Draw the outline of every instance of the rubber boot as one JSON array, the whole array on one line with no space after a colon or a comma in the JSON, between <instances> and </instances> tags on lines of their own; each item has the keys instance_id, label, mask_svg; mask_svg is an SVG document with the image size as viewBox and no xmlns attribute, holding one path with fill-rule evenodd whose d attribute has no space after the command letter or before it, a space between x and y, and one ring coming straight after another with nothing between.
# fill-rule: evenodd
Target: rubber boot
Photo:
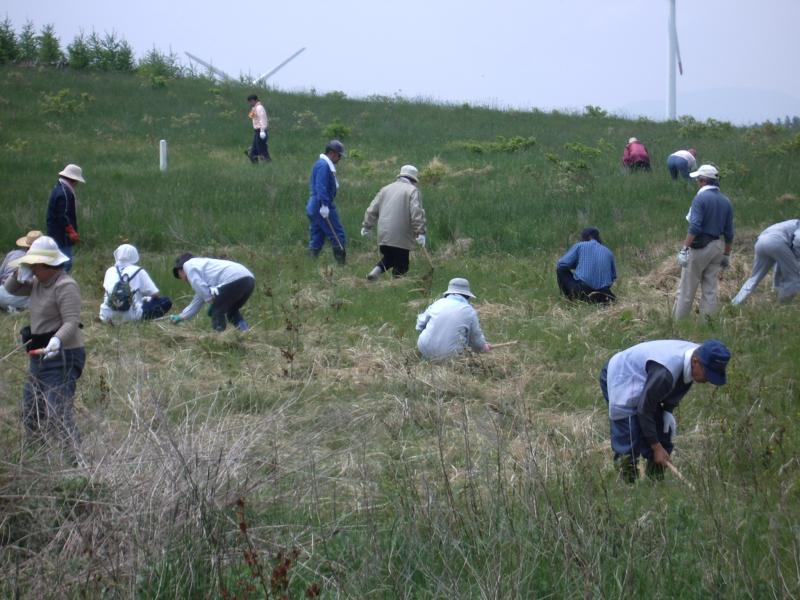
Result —
<instances>
[{"instance_id":1,"label":"rubber boot","mask_svg":"<svg viewBox=\"0 0 800 600\"><path fill-rule=\"evenodd\" d=\"M657 481L662 481L664 478L664 467L658 464L653 460L648 459L646 463L645 473L650 480Z\"/></svg>"},{"instance_id":2,"label":"rubber boot","mask_svg":"<svg viewBox=\"0 0 800 600\"><path fill-rule=\"evenodd\" d=\"M318 249L309 248L308 253L309 253L309 257L313 259L317 259L318 258L322 248Z\"/></svg>"},{"instance_id":3,"label":"rubber boot","mask_svg":"<svg viewBox=\"0 0 800 600\"><path fill-rule=\"evenodd\" d=\"M334 247L333 250L333 254L336 261L339 265L344 265L346 262L346 251L344 248L340 248Z\"/></svg>"},{"instance_id":4,"label":"rubber boot","mask_svg":"<svg viewBox=\"0 0 800 600\"><path fill-rule=\"evenodd\" d=\"M245 332L249 330L249 326L247 322L243 319L235 323L235 327L240 331Z\"/></svg>"},{"instance_id":5,"label":"rubber boot","mask_svg":"<svg viewBox=\"0 0 800 600\"><path fill-rule=\"evenodd\" d=\"M622 481L630 484L635 483L638 475L637 470L636 460L629 455L623 455L614 459L619 472L619 476Z\"/></svg>"},{"instance_id":6,"label":"rubber boot","mask_svg":"<svg viewBox=\"0 0 800 600\"><path fill-rule=\"evenodd\" d=\"M383 271L382 271L381 267L377 266L375 266L366 276L367 280L372 281L376 281L380 276Z\"/></svg>"}]
</instances>

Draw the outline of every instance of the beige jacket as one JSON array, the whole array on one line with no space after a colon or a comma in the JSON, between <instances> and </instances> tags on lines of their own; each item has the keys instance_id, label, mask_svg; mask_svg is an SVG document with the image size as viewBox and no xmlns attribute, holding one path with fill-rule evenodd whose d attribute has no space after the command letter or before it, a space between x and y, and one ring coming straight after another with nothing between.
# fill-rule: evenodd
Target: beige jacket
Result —
<instances>
[{"instance_id":1,"label":"beige jacket","mask_svg":"<svg viewBox=\"0 0 800 600\"><path fill-rule=\"evenodd\" d=\"M396 181L382 188L375 197L365 212L362 227L368 230L372 229L377 221L378 244L410 250L414 247L416 235L426 233L426 220L420 191L415 183L404 177L399 177Z\"/></svg>"},{"instance_id":2,"label":"beige jacket","mask_svg":"<svg viewBox=\"0 0 800 600\"><path fill-rule=\"evenodd\" d=\"M23 284L18 282L15 275L8 277L4 284L6 291L16 296L30 296L29 308L32 334L40 334L56 331L55 336L59 338L63 349L79 348L84 345L79 327L81 303L80 291L77 282L62 270L45 284L34 279L33 283Z\"/></svg>"}]
</instances>

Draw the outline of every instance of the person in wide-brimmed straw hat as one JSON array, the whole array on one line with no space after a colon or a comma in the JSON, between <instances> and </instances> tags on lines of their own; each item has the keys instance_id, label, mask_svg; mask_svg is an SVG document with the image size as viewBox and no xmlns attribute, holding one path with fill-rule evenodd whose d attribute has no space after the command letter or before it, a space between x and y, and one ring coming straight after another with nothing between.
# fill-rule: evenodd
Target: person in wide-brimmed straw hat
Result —
<instances>
[{"instance_id":1,"label":"person in wide-brimmed straw hat","mask_svg":"<svg viewBox=\"0 0 800 600\"><path fill-rule=\"evenodd\" d=\"M59 174L59 180L52 190L48 201L47 218L47 235L54 239L63 253L67 256L69 261L64 268L67 272L71 271L73 252L73 247L80 242L76 209L76 197L75 192L78 185L85 183L81 167L74 164L68 164Z\"/></svg>"},{"instance_id":2,"label":"person in wide-brimmed straw hat","mask_svg":"<svg viewBox=\"0 0 800 600\"><path fill-rule=\"evenodd\" d=\"M70 463L74 463L80 436L71 415L76 382L82 372L85 362L85 353L80 327L81 298L78 284L65 271L64 266L69 263L69 257L62 253L53 237L43 236L32 242L27 253L10 264L17 270L4 283L5 290L11 294L30 297L30 326L23 329L23 343L31 354L28 379L23 390L23 420L29 441L43 441L45 433L54 431Z\"/></svg>"},{"instance_id":3,"label":"person in wide-brimmed straw hat","mask_svg":"<svg viewBox=\"0 0 800 600\"><path fill-rule=\"evenodd\" d=\"M26 309L28 305L28 298L24 296L15 296L7 292L2 285L8 277L14 273L15 267L11 267L11 263L24 256L26 251L35 240L42 236L42 232L37 230L31 230L24 236L17 239L16 244L18 248L14 249L7 253L0 265L0 309L6 310L10 312L14 312Z\"/></svg>"},{"instance_id":4,"label":"person in wide-brimmed straw hat","mask_svg":"<svg viewBox=\"0 0 800 600\"><path fill-rule=\"evenodd\" d=\"M491 350L491 345L487 343L482 332L476 311L470 304L470 300L476 298L470 288L468 280L461 278L450 279L448 287L442 298L436 301L417 317L416 330L420 333L417 346L424 359L433 360L444 359L462 353L468 345L474 352L485 352Z\"/></svg>"},{"instance_id":5,"label":"person in wide-brimmed straw hat","mask_svg":"<svg viewBox=\"0 0 800 600\"><path fill-rule=\"evenodd\" d=\"M409 253L415 243L424 248L426 241L426 222L421 193L418 186L419 177L417 168L412 165L404 165L395 181L383 187L374 198L365 213L360 234L365 237L376 224L379 249L381 253L381 259L367 276L368 280L375 281L382 273L391 269L395 278L400 277L409 270Z\"/></svg>"}]
</instances>

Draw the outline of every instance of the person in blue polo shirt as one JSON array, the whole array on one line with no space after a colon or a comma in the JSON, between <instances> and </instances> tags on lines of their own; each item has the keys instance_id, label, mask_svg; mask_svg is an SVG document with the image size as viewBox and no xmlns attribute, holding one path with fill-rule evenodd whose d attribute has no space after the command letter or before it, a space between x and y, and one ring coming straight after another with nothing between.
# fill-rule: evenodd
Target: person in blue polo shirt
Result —
<instances>
[{"instance_id":1,"label":"person in blue polo shirt","mask_svg":"<svg viewBox=\"0 0 800 600\"><path fill-rule=\"evenodd\" d=\"M720 386L726 383L726 368L731 356L727 347L719 340L709 339L700 344L681 340L659 340L640 343L614 355L601 370L599 378L600 388L609 410L611 445L621 478L631 484L638 477L637 464L640 455L647 460L646 473L650 478L661 479L674 446L673 439L676 429L676 421L673 413L694 382Z\"/></svg>"},{"instance_id":2,"label":"person in blue polo shirt","mask_svg":"<svg viewBox=\"0 0 800 600\"><path fill-rule=\"evenodd\" d=\"M557 261L557 281L561 291L568 299L599 303L607 303L616 299L610 288L616 278L616 272L614 254L602 243L599 230L593 227L588 227L581 233L581 241L575 244Z\"/></svg>"},{"instance_id":3,"label":"person in blue polo shirt","mask_svg":"<svg viewBox=\"0 0 800 600\"><path fill-rule=\"evenodd\" d=\"M345 233L340 221L334 200L338 190L339 184L336 175L336 166L345 153L344 145L338 140L331 140L326 146L325 151L313 165L309 183L310 193L306 208L306 213L309 220L309 253L312 258L318 257L326 237L331 244L335 260L340 264L345 264L346 258L346 242Z\"/></svg>"}]
</instances>

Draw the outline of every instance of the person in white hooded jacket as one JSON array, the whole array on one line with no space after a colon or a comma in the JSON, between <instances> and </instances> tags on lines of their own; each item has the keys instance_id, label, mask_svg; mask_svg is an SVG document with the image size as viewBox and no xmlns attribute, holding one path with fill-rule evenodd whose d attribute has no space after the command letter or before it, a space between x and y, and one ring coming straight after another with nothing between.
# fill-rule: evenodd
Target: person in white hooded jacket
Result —
<instances>
[{"instance_id":1,"label":"person in white hooded jacket","mask_svg":"<svg viewBox=\"0 0 800 600\"><path fill-rule=\"evenodd\" d=\"M122 244L114 252L115 264L107 269L103 282L104 294L103 302L100 307L99 317L101 321L111 323L154 319L165 315L172 308L172 301L167 297L162 297L158 289L146 270L138 265L139 257L138 250L131 244ZM115 290L121 280L127 281L130 292L129 308L122 310L115 308Z\"/></svg>"}]
</instances>

